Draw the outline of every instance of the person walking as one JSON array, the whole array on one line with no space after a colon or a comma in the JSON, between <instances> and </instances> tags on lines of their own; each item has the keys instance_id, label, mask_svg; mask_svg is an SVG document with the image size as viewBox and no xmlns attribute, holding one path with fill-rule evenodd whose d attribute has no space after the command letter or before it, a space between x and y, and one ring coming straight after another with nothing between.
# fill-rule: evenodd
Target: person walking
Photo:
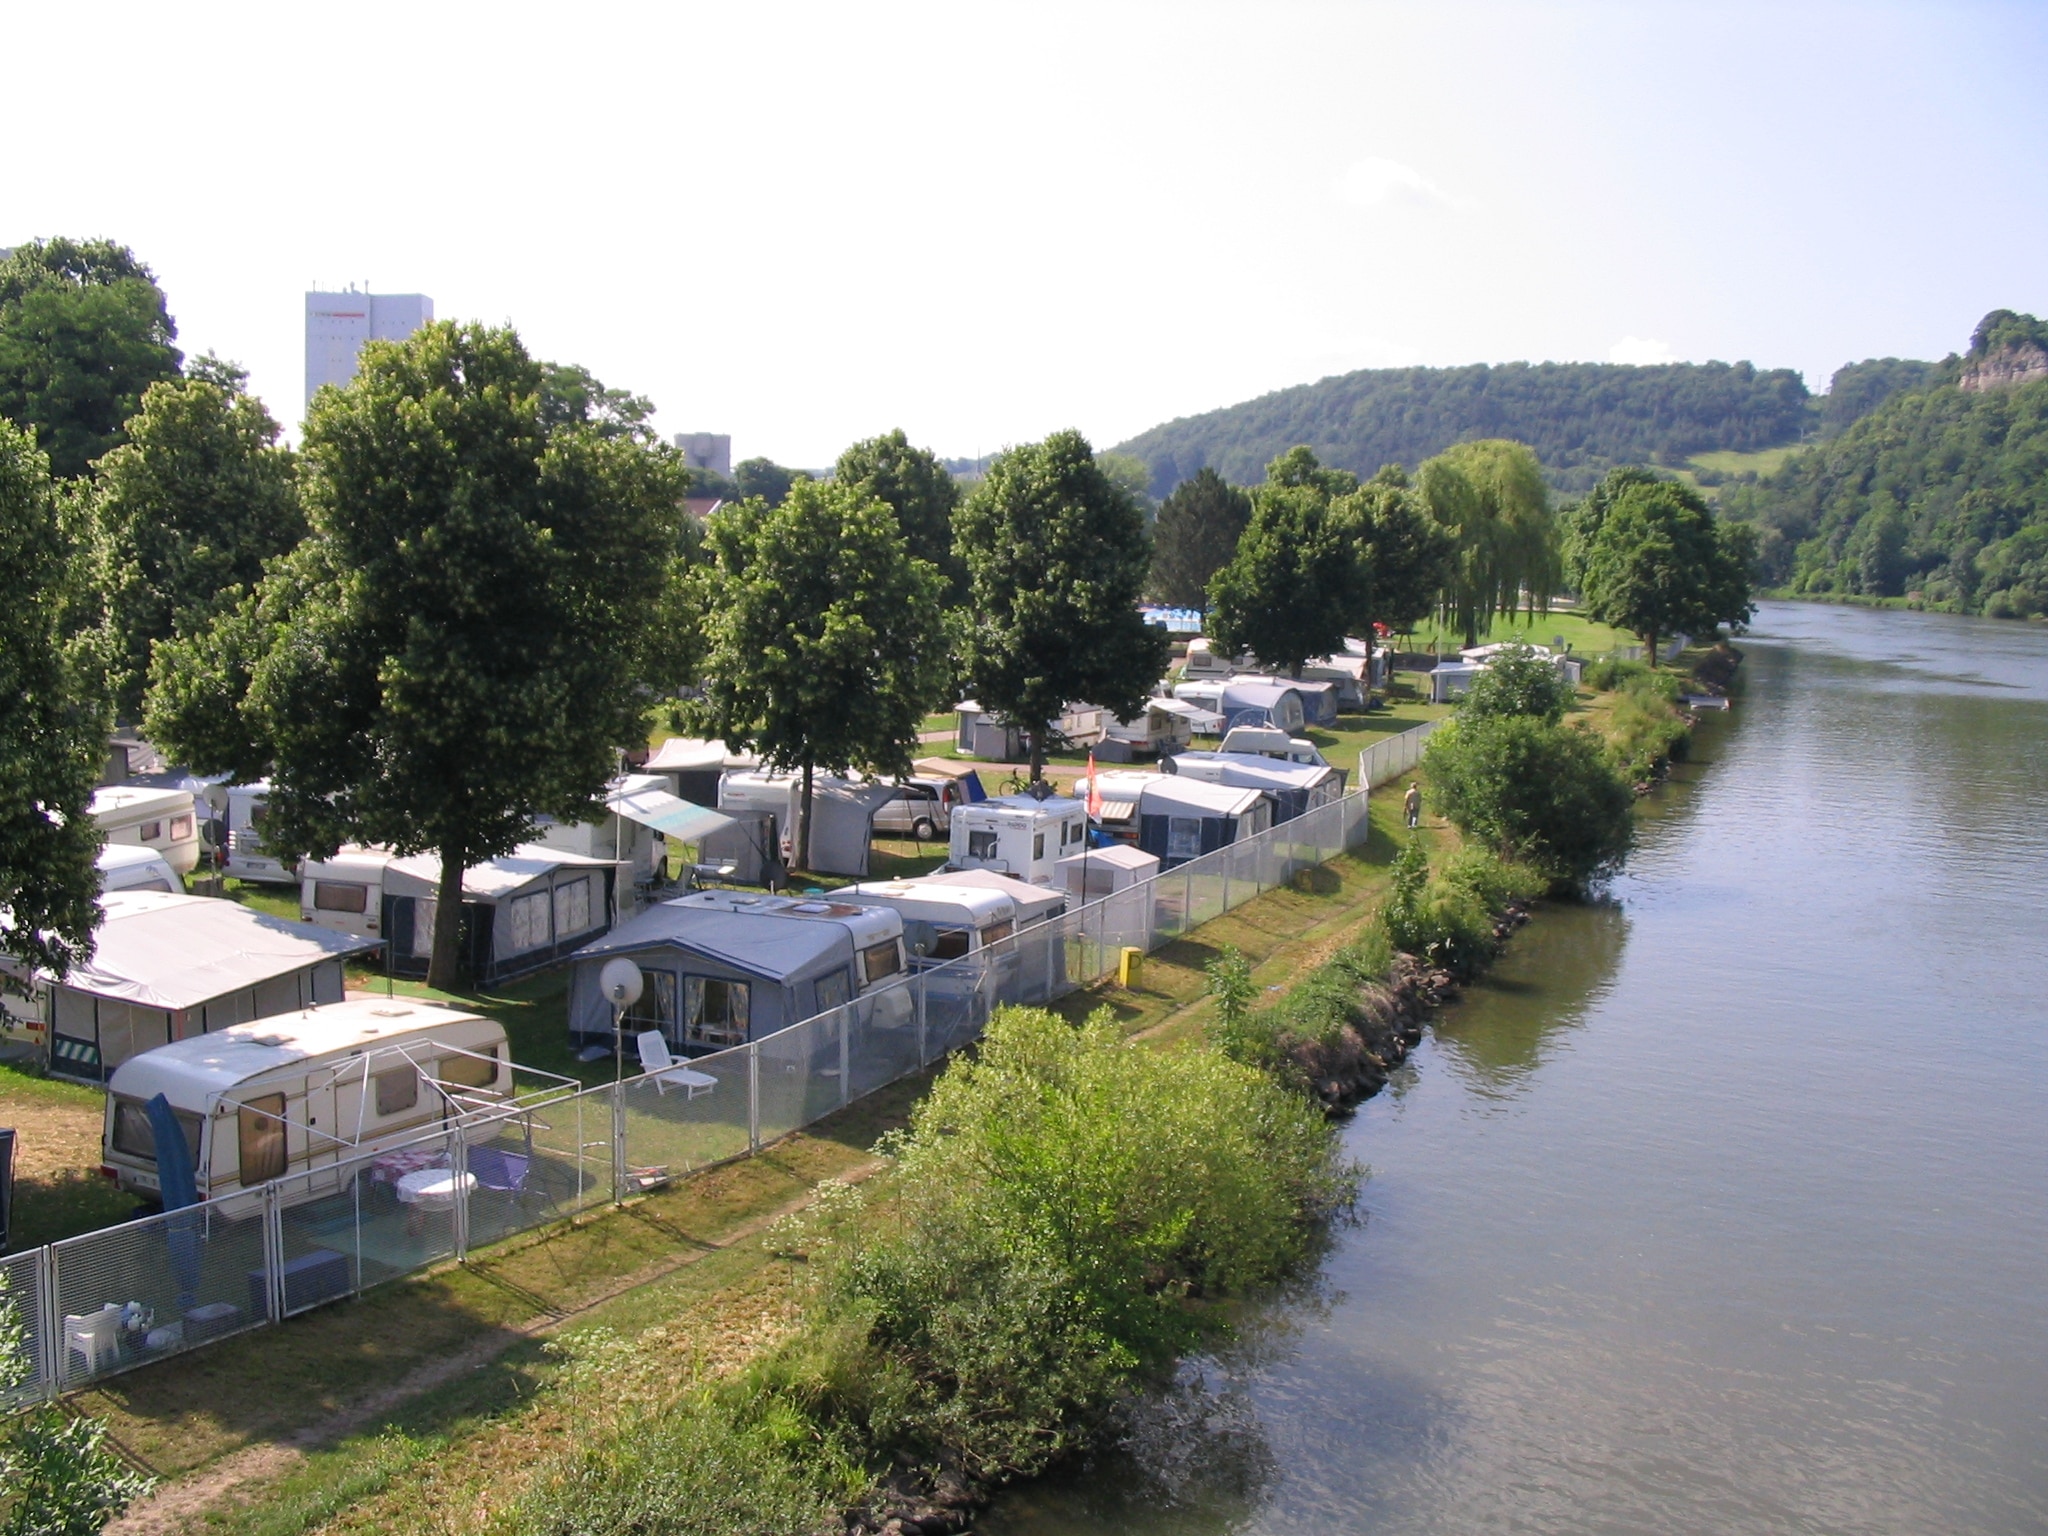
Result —
<instances>
[{"instance_id":1,"label":"person walking","mask_svg":"<svg viewBox=\"0 0 2048 1536\"><path fill-rule=\"evenodd\" d=\"M1412 830L1418 827L1422 804L1422 800L1418 782L1411 781L1404 798L1404 808L1407 827Z\"/></svg>"}]
</instances>

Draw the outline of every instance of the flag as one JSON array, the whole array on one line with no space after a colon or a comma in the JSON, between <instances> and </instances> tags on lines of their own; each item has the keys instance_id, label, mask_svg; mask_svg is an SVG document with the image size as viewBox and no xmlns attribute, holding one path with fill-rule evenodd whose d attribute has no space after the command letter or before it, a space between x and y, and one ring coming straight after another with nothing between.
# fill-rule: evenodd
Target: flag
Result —
<instances>
[{"instance_id":1,"label":"flag","mask_svg":"<svg viewBox=\"0 0 2048 1536\"><path fill-rule=\"evenodd\" d=\"M1086 813L1091 820L1099 820L1102 812L1102 800L1094 754L1091 746L1088 759L1088 782L1089 786L1086 799Z\"/></svg>"}]
</instances>

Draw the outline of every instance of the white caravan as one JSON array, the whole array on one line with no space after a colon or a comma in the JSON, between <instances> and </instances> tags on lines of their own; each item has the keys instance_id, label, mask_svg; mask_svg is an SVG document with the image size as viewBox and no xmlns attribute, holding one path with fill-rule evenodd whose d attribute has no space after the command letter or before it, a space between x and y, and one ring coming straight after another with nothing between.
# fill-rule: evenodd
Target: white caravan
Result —
<instances>
[{"instance_id":1,"label":"white caravan","mask_svg":"<svg viewBox=\"0 0 2048 1536\"><path fill-rule=\"evenodd\" d=\"M194 796L188 791L130 785L114 785L94 790L89 809L109 843L149 847L159 853L179 876L189 875L199 863L200 842Z\"/></svg>"},{"instance_id":2,"label":"white caravan","mask_svg":"<svg viewBox=\"0 0 2048 1536\"><path fill-rule=\"evenodd\" d=\"M1054 885L1058 860L1082 846L1087 836L1087 812L1081 800L1056 796L1043 799L1021 794L993 798L957 808L953 815L948 868L955 870L987 869L1006 874L1032 885Z\"/></svg>"},{"instance_id":3,"label":"white caravan","mask_svg":"<svg viewBox=\"0 0 2048 1536\"><path fill-rule=\"evenodd\" d=\"M100 873L102 893L123 890L148 890L171 894L183 894L183 882L162 855L153 848L135 845L109 843L97 856L96 865Z\"/></svg>"}]
</instances>

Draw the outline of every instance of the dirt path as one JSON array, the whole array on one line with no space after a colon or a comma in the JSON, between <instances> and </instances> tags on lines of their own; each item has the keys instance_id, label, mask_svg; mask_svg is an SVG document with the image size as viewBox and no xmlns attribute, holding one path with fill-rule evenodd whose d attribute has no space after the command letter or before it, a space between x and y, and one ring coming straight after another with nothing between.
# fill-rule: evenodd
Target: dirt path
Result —
<instances>
[{"instance_id":1,"label":"dirt path","mask_svg":"<svg viewBox=\"0 0 2048 1536\"><path fill-rule=\"evenodd\" d=\"M656 1282L716 1252L728 1250L763 1231L774 1222L809 1205L815 1196L815 1187L779 1207L744 1222L719 1239L664 1258L565 1309L550 1309L511 1327L493 1329L466 1348L414 1370L398 1382L363 1397L325 1419L278 1439L248 1446L159 1487L157 1492L105 1528L110 1536L180 1536L232 1493L286 1476L310 1452L335 1443L364 1428L407 1401L488 1363L522 1340L545 1336L631 1291ZM887 1165L877 1158L834 1176L845 1183L860 1183Z\"/></svg>"}]
</instances>

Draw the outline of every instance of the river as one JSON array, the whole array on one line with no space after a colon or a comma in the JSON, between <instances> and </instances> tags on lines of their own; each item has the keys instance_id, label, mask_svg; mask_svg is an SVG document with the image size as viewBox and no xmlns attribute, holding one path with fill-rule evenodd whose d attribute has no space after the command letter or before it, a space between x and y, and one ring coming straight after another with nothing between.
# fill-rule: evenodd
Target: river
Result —
<instances>
[{"instance_id":1,"label":"river","mask_svg":"<svg viewBox=\"0 0 2048 1536\"><path fill-rule=\"evenodd\" d=\"M1146 1426L1131 1452L1007 1498L980 1527L986 1536L1116 1533L2036 1533L2048 1531L2048 628L1919 614L1771 603L1755 618L1734 710L1703 725L1693 760L1649 807L1639 846L1605 906L1544 909L1489 978L1440 1020L1394 1083L1347 1124L1348 1150L1371 1168L1359 1223L1337 1235L1317 1292L1272 1305L1246 1350L1199 1367L1202 1394Z\"/></svg>"}]
</instances>

